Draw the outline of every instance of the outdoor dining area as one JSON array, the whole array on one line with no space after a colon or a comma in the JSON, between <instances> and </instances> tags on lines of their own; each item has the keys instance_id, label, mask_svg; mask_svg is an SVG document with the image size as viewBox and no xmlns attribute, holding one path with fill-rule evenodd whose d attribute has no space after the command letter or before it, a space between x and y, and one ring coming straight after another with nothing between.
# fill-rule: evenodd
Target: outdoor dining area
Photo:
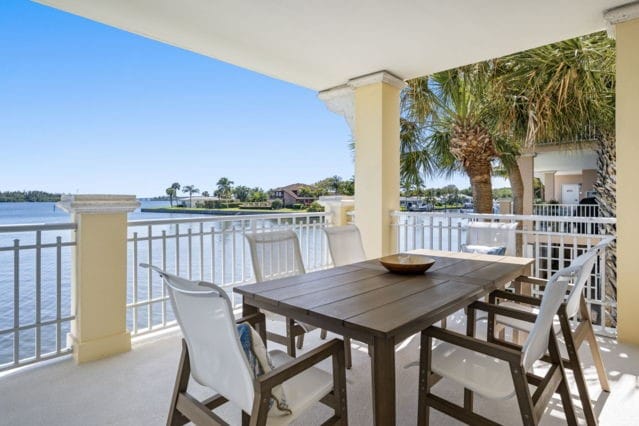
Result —
<instances>
[{"instance_id":1,"label":"outdoor dining area","mask_svg":"<svg viewBox=\"0 0 639 426\"><path fill-rule=\"evenodd\" d=\"M243 298L241 318L235 319L227 292L214 284L188 280L147 264L164 279L183 336L182 351L166 424L227 424L214 409L228 403L241 409L242 424L288 424L297 420L307 425L305 411L319 402L333 410L323 424L349 424L347 371L359 368L352 359L353 346L365 348L370 360L370 375L372 423L379 425L397 424L396 346L413 339L419 346L416 360L403 366L408 369L416 367L416 387L411 393L418 406L411 423L428 424L434 409L467 424L497 424L497 420L474 412L475 394L499 407L503 400L515 399L522 424L537 425L550 411L561 410L565 424L599 424L578 351L584 342L589 348L602 392L611 392L605 366L584 299L584 289L598 257L614 239L604 238L546 281L528 276L533 259L506 255L507 249L513 247L517 223L477 222L470 225L462 252L423 250L367 260L356 225L326 227L325 232L335 267L306 274L296 233L287 229L247 234L256 283L234 288ZM463 388L463 403L438 395L439 381ZM214 396L200 402L189 390L190 377L212 391ZM337 337L310 348L304 336L315 332L324 341L328 332ZM279 334L271 329L272 322L285 323ZM329 372L315 365L330 359ZM542 292L540 297L532 297L532 285ZM460 324L448 329L449 317ZM272 342L281 345L282 349L269 350Z\"/></svg>"}]
</instances>

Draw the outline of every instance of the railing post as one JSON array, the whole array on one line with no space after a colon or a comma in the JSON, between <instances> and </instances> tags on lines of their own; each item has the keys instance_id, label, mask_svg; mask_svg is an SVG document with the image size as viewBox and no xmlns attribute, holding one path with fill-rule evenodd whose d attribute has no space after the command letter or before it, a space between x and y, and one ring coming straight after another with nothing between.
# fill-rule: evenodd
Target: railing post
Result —
<instances>
[{"instance_id":1,"label":"railing post","mask_svg":"<svg viewBox=\"0 0 639 426\"><path fill-rule=\"evenodd\" d=\"M133 195L64 195L58 206L71 214L76 225L76 246L74 247L72 281L72 309L75 314L75 319L72 323L69 338L73 347L74 360L78 363L87 362L130 350L131 346L130 334L126 327L127 271L127 213L136 209L140 204Z\"/></svg>"}]
</instances>

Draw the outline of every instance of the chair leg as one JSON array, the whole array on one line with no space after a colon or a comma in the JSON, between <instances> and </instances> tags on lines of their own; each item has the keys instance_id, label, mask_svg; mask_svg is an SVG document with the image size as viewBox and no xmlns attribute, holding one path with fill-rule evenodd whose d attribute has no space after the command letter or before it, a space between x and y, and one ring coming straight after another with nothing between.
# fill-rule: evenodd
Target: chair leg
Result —
<instances>
[{"instance_id":1,"label":"chair leg","mask_svg":"<svg viewBox=\"0 0 639 426\"><path fill-rule=\"evenodd\" d=\"M587 329L586 334L586 338L588 341L592 356L597 372L601 388L605 391L610 393L610 386L608 380L607 375L601 354L601 351L595 335L586 301L582 294L580 302L580 313L581 319L586 325Z\"/></svg>"},{"instance_id":2,"label":"chair leg","mask_svg":"<svg viewBox=\"0 0 639 426\"><path fill-rule=\"evenodd\" d=\"M345 365L346 369L351 369L352 367L352 360L351 345L351 341L350 337L344 337L345 360Z\"/></svg>"},{"instance_id":3,"label":"chair leg","mask_svg":"<svg viewBox=\"0 0 639 426\"><path fill-rule=\"evenodd\" d=\"M170 408L167 420L167 426L175 426L187 424L190 420L177 410L177 402L180 394L187 391L188 383L190 376L190 363L188 351L184 338L182 341L182 350L177 373L173 394L171 399Z\"/></svg>"},{"instance_id":4,"label":"chair leg","mask_svg":"<svg viewBox=\"0 0 639 426\"><path fill-rule=\"evenodd\" d=\"M294 357L296 356L295 338L294 331L294 326L295 324L293 319L287 317L286 322L286 334L287 352L289 356Z\"/></svg>"},{"instance_id":5,"label":"chair leg","mask_svg":"<svg viewBox=\"0 0 639 426\"><path fill-rule=\"evenodd\" d=\"M420 336L420 350L419 373L418 406L418 417L417 426L425 426L429 425L429 421L430 407L427 401L427 397L430 392L430 388L429 377L431 373L431 362L432 338L427 336L423 330Z\"/></svg>"},{"instance_id":6,"label":"chair leg","mask_svg":"<svg viewBox=\"0 0 639 426\"><path fill-rule=\"evenodd\" d=\"M559 318L562 332L565 342L566 348L578 390L587 424L593 426L597 424L597 419L593 409L592 403L590 399L587 385L584 377L579 358L566 312L565 307L561 307L559 313Z\"/></svg>"},{"instance_id":7,"label":"chair leg","mask_svg":"<svg viewBox=\"0 0 639 426\"><path fill-rule=\"evenodd\" d=\"M447 319L446 317L441 320L441 328L446 329L447 325Z\"/></svg>"},{"instance_id":8,"label":"chair leg","mask_svg":"<svg viewBox=\"0 0 639 426\"><path fill-rule=\"evenodd\" d=\"M320 333L320 338L323 340L325 340L327 336L327 330L323 329L322 329Z\"/></svg>"},{"instance_id":9,"label":"chair leg","mask_svg":"<svg viewBox=\"0 0 639 426\"><path fill-rule=\"evenodd\" d=\"M301 350L303 346L305 333L303 333L297 336L297 349Z\"/></svg>"},{"instance_id":10,"label":"chair leg","mask_svg":"<svg viewBox=\"0 0 639 426\"><path fill-rule=\"evenodd\" d=\"M548 351L552 362L557 364L561 375L561 381L558 387L567 424L570 426L577 426L577 420L568 384L562 357L558 345L556 335L552 332L549 338L549 344ZM561 309L565 315L565 305Z\"/></svg>"}]
</instances>

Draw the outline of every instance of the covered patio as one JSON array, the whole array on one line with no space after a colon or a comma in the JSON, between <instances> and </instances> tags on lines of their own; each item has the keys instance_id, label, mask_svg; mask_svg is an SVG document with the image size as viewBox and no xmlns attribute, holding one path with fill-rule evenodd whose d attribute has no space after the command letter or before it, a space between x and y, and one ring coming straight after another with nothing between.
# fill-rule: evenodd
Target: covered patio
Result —
<instances>
[{"instance_id":1,"label":"covered patio","mask_svg":"<svg viewBox=\"0 0 639 426\"><path fill-rule=\"evenodd\" d=\"M611 0L514 2L503 0L486 2L479 7L472 1L436 2L369 2L365 1L300 3L295 1L270 2L119 0L35 0L49 6L317 91L319 99L331 110L343 116L350 127L355 142L355 223L360 228L367 257L372 259L395 252L402 247L393 217L400 209L400 94L408 79L606 29L617 39L617 108L616 112L617 182L617 271L616 338L602 338L601 344L612 386L611 394L601 394L587 348L582 348L585 371L598 415L602 424L634 424L639 420L637 382L639 371L639 313L637 309L639 265L634 256L639 227L634 217L639 202L631 187L639 178L639 146L636 141L639 130L639 3ZM66 197L62 206L74 216L75 251L73 279L74 309L69 339L78 367L65 360L7 373L1 380L3 423L132 424L163 424L180 349L176 332L131 342L131 330L126 326L127 274L137 274L127 270L127 213L138 206L133 196L77 196ZM418 338L397 343L397 424L414 424L417 411L417 373L402 367L418 358ZM365 346L356 348L348 381L349 423L372 424L370 372ZM519 422L515 399L504 405L478 399L477 410L506 425ZM560 400L555 398L543 419L543 424L563 424ZM461 396L444 381L434 391L459 401ZM298 424L315 423L323 413L319 408ZM454 424L452 420L438 413L432 416L433 424ZM451 328L464 331L463 315L457 314ZM305 348L313 348L319 336L310 334ZM337 202L334 217L345 217ZM524 196L532 199L532 182Z\"/></svg>"}]
</instances>

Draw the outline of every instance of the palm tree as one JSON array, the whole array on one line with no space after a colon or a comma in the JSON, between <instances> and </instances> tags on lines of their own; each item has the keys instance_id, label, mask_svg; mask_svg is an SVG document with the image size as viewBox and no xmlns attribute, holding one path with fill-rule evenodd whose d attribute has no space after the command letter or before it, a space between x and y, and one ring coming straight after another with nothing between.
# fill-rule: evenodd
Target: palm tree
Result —
<instances>
[{"instance_id":1,"label":"palm tree","mask_svg":"<svg viewBox=\"0 0 639 426\"><path fill-rule=\"evenodd\" d=\"M248 201L247 200L251 191L249 187L242 185L240 185L233 188L233 193L236 199L237 199L242 202Z\"/></svg>"},{"instance_id":2,"label":"palm tree","mask_svg":"<svg viewBox=\"0 0 639 426\"><path fill-rule=\"evenodd\" d=\"M192 207L192 194L195 193L197 193L196 194L200 192L194 185L186 185L182 187L182 192L184 193L188 193L189 195L189 207Z\"/></svg>"},{"instance_id":3,"label":"palm tree","mask_svg":"<svg viewBox=\"0 0 639 426\"><path fill-rule=\"evenodd\" d=\"M225 177L221 177L216 184L217 188L216 195L222 199L227 199L227 208L228 206L228 200L232 195L233 186L234 182Z\"/></svg>"},{"instance_id":4,"label":"palm tree","mask_svg":"<svg viewBox=\"0 0 639 426\"><path fill-rule=\"evenodd\" d=\"M170 188L166 188L165 192L169 197L170 202L170 206L173 207L173 199L176 194L176 190L172 187L168 187Z\"/></svg>"},{"instance_id":5,"label":"palm tree","mask_svg":"<svg viewBox=\"0 0 639 426\"><path fill-rule=\"evenodd\" d=\"M481 63L436 73L430 76L411 80L402 95L402 106L405 122L401 127L402 155L406 158L411 159L414 166L410 164L404 166L404 174L423 174L453 174L459 171L464 171L470 179L476 213L492 213L492 185L491 181L492 161L497 155L494 141L487 118L492 111L490 103L493 70L489 63ZM412 144L418 148L407 148L407 143Z\"/></svg>"},{"instance_id":6,"label":"palm tree","mask_svg":"<svg viewBox=\"0 0 639 426\"><path fill-rule=\"evenodd\" d=\"M204 191L200 194L204 197L209 197L210 195L208 191Z\"/></svg>"}]
</instances>

